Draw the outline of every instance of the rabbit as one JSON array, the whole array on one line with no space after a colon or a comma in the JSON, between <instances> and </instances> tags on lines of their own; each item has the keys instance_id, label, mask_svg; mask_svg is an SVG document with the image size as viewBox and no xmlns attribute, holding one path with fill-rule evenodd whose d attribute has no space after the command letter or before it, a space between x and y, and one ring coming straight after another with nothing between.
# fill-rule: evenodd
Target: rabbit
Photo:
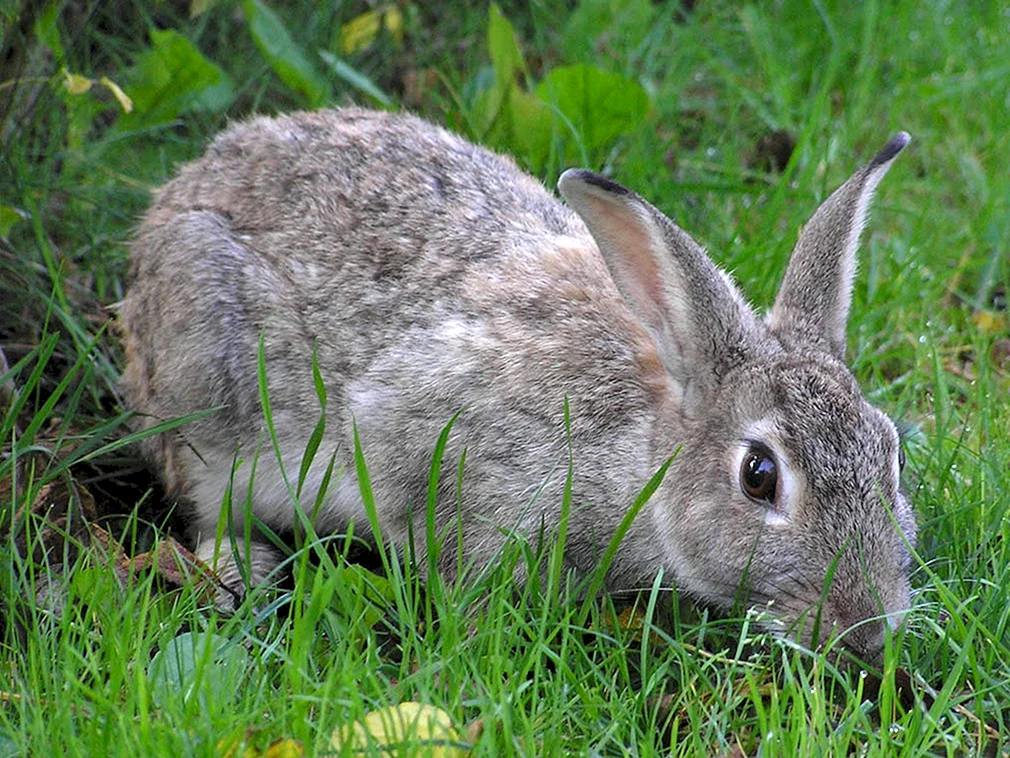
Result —
<instances>
[{"instance_id":1,"label":"rabbit","mask_svg":"<svg viewBox=\"0 0 1010 758\"><path fill-rule=\"evenodd\" d=\"M658 574L701 602L728 609L741 597L763 609L777 631L814 645L818 626L836 632L848 649L869 656L901 622L910 602L909 570L916 529L911 507L898 486L903 457L894 423L866 400L843 362L858 239L876 186L910 138L902 131L826 201L801 232L776 300L766 316L755 314L730 279L686 232L633 191L588 170L566 170L557 185L567 206L506 158L415 116L347 107L233 123L159 191L132 240L130 282L119 316L125 343L124 397L143 425L216 409L145 443L169 493L189 504L198 553L231 588L266 581L282 556L244 523L244 508L276 533L290 532L297 520L290 488L322 410L313 379L314 359L326 390L325 431L298 500L319 534L370 533L354 462L355 430L368 467L382 539L404 551L411 536L424 556L428 481L435 442L452 417L434 518L437 535L461 532L463 566L481 567L493 559L509 533L534 535L558 529L569 458L574 463L565 561L580 576L592 572L642 487L672 457L664 478L623 537L605 580L610 592L649 588ZM267 433L257 380L262 349L277 451ZM438 572L451 577L460 555L443 545ZM230 491L230 523L221 540L222 504ZM330 459L336 473L315 507ZM465 450L461 487L455 469Z\"/></svg>"}]
</instances>

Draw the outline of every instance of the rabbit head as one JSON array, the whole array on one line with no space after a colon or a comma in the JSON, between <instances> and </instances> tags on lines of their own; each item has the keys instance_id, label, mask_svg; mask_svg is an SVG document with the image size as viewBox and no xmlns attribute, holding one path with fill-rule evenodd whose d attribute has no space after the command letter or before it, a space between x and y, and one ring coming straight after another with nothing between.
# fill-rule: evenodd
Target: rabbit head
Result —
<instances>
[{"instance_id":1,"label":"rabbit head","mask_svg":"<svg viewBox=\"0 0 1010 758\"><path fill-rule=\"evenodd\" d=\"M562 175L559 190L589 228L625 301L653 336L669 382L669 397L660 420L658 450L679 451L653 501L648 529L661 540L666 561L682 589L726 608L739 602L767 607L781 629L812 644L835 631L847 647L870 657L882 647L887 630L899 624L909 603L908 567L916 530L910 507L898 486L903 457L894 423L866 401L843 362L857 244L873 191L909 138L901 132L824 203L802 231L773 307L764 319L753 312L731 281L684 231L638 195L596 174L575 169Z\"/></svg>"}]
</instances>

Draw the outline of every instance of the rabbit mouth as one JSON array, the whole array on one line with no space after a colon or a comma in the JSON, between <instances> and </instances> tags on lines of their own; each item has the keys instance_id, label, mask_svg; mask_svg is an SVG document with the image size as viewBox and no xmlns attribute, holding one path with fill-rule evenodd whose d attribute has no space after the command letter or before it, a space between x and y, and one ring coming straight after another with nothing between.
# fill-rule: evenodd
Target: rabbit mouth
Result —
<instances>
[{"instance_id":1,"label":"rabbit mouth","mask_svg":"<svg viewBox=\"0 0 1010 758\"><path fill-rule=\"evenodd\" d=\"M781 638L787 639L811 651L826 653L843 652L848 656L870 663L879 661L888 638L902 626L908 606L908 597L899 592L893 597L882 597L869 586L863 592L836 587L825 589L824 583L794 576L788 577L780 576L780 581L768 580L753 583L750 587L738 587L736 603L745 597L745 605L764 630Z\"/></svg>"},{"instance_id":2,"label":"rabbit mouth","mask_svg":"<svg viewBox=\"0 0 1010 758\"><path fill-rule=\"evenodd\" d=\"M879 663L889 637L901 627L906 611L881 612L876 610L854 615L838 613L829 601L815 603L798 612L776 608L774 601L762 606L767 610L760 615L758 620L766 630L782 638L787 638L811 651L834 656L838 655L870 664Z\"/></svg>"}]
</instances>

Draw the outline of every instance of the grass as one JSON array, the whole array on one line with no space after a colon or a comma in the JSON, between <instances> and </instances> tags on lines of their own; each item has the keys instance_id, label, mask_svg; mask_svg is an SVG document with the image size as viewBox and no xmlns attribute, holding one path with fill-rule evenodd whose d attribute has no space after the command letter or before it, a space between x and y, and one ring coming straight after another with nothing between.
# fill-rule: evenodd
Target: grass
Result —
<instances>
[{"instance_id":1,"label":"grass","mask_svg":"<svg viewBox=\"0 0 1010 758\"><path fill-rule=\"evenodd\" d=\"M402 4L402 22L359 51L340 55L352 73L329 77L311 50L339 51L340 31L368 8L363 4L277 3L276 19L311 65L277 66L277 31L255 34L247 7L220 2L191 17L184 3L85 3L1 3L5 60L0 86L0 341L9 364L2 418L0 588L5 608L0 653L0 755L237 755L242 739L257 756L276 740L297 740L307 755L324 755L334 729L386 705L414 699L446 710L459 730L476 755L1004 755L1010 730L1010 396L1006 292L1010 276L1010 132L1006 128L1010 15L997 4L866 2L699 3L690 10L637 0L502 5L521 42L520 92L525 94L562 66L584 63L642 84L650 102L610 139L593 141L589 118L530 143L530 130L486 121L487 100L510 49L505 35L488 55L488 10ZM199 582L174 582L161 571L116 572L80 528L90 493L103 524L136 556L176 525L131 446L115 385L122 360L106 308L123 295L127 239L152 190L232 117L369 98L362 76L392 100L514 154L548 183L574 162L607 172L654 201L707 245L760 306L770 303L798 228L825 195L900 128L915 139L881 186L864 240L849 332L851 365L869 397L908 427L906 483L920 523L914 603L904 630L888 648L881 683L762 633L745 612L728 619L678 602L667 619L663 593L645 588L631 617L607 599L587 606L556 571L548 588L511 582L515 565L556 565L557 544L515 540L474 585L423 584L409 563L376 575L343 560L349 541L310 542L289 560L296 580L286 592L253 597L229 618L211 612ZM147 108L126 116L107 87L70 95L60 68L96 80L107 75ZM157 48L151 29L174 30L184 42L170 60L190 73L156 87ZM45 538L49 555L30 555L40 524L22 513L31 503L67 517Z\"/></svg>"}]
</instances>

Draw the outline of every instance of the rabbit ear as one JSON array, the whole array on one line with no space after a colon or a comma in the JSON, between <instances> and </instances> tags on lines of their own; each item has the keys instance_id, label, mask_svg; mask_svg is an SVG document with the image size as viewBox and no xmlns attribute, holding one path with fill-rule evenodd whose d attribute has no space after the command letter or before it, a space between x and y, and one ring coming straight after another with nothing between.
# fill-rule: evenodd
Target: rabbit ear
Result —
<instances>
[{"instance_id":1,"label":"rabbit ear","mask_svg":"<svg viewBox=\"0 0 1010 758\"><path fill-rule=\"evenodd\" d=\"M583 170L568 170L560 177L559 190L571 208L581 216L594 239L626 304L654 335L664 365L683 393L713 387L728 370L742 362L755 347L756 317L727 276L716 267L703 250L690 236L637 194L597 174Z\"/></svg>"},{"instance_id":2,"label":"rabbit ear","mask_svg":"<svg viewBox=\"0 0 1010 758\"><path fill-rule=\"evenodd\" d=\"M911 140L906 132L898 132L871 161L859 170L824 202L801 232L777 298L767 320L773 332L820 348L842 359L845 351L845 330L850 304L858 243L873 193L894 159Z\"/></svg>"}]
</instances>

